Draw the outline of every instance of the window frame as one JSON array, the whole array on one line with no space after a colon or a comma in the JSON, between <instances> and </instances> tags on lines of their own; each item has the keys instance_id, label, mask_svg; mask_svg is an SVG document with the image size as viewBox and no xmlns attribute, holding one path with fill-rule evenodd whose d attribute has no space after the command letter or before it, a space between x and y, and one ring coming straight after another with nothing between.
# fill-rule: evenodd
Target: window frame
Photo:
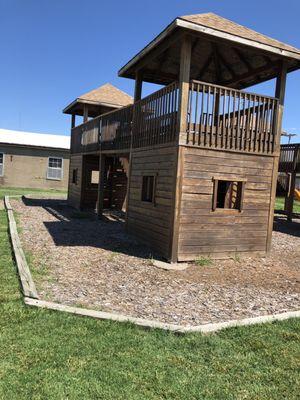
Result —
<instances>
[{"instance_id":1,"label":"window frame","mask_svg":"<svg viewBox=\"0 0 300 400\"><path fill-rule=\"evenodd\" d=\"M213 177L213 189L212 208L212 212L231 213L239 213L243 212L244 195L245 187L247 180L246 178L228 177L218 176L220 177ZM217 205L218 193L218 189L219 181L231 182L232 183L236 182L236 183L241 185L240 193L239 206L238 208L218 208Z\"/></svg>"},{"instance_id":2,"label":"window frame","mask_svg":"<svg viewBox=\"0 0 300 400\"><path fill-rule=\"evenodd\" d=\"M1 151L0 152L1 156L2 154L2 163L0 165L2 165L2 171L0 173L0 177L3 177L4 176L4 172L5 158L5 153Z\"/></svg>"},{"instance_id":3,"label":"window frame","mask_svg":"<svg viewBox=\"0 0 300 400\"><path fill-rule=\"evenodd\" d=\"M48 180L61 181L63 180L64 172L64 161L63 157L51 156L48 157L47 166L47 170L46 179ZM49 177L49 168L57 170L61 170L61 177L59 178ZM61 168L53 167L49 167L50 159L54 159L61 160Z\"/></svg>"},{"instance_id":4,"label":"window frame","mask_svg":"<svg viewBox=\"0 0 300 400\"><path fill-rule=\"evenodd\" d=\"M140 198L140 200L143 204L147 204L150 206L156 206L156 193L157 175L159 174L155 173L151 173L147 172L142 174ZM143 187L144 179L148 177L153 179L152 200L153 201L144 200L143 197Z\"/></svg>"}]
</instances>

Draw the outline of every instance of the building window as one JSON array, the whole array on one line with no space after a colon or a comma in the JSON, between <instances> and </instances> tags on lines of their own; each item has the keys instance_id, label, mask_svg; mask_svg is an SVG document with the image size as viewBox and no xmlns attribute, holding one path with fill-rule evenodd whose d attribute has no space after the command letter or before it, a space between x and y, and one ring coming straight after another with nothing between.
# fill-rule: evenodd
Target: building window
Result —
<instances>
[{"instance_id":1,"label":"building window","mask_svg":"<svg viewBox=\"0 0 300 400\"><path fill-rule=\"evenodd\" d=\"M154 199L155 181L155 176L151 175L152 176L143 176L142 185L142 193L141 200L145 202L154 203Z\"/></svg>"},{"instance_id":2,"label":"building window","mask_svg":"<svg viewBox=\"0 0 300 400\"><path fill-rule=\"evenodd\" d=\"M225 209L242 211L244 189L245 181L237 180L236 181L221 179L214 179L214 183L213 204L212 209L214 211L218 209Z\"/></svg>"},{"instance_id":3,"label":"building window","mask_svg":"<svg viewBox=\"0 0 300 400\"><path fill-rule=\"evenodd\" d=\"M63 158L49 157L48 161L47 178L47 179L58 180L62 180L63 174Z\"/></svg>"},{"instance_id":4,"label":"building window","mask_svg":"<svg viewBox=\"0 0 300 400\"><path fill-rule=\"evenodd\" d=\"M77 185L78 183L78 168L74 169L72 171L72 183Z\"/></svg>"},{"instance_id":5,"label":"building window","mask_svg":"<svg viewBox=\"0 0 300 400\"><path fill-rule=\"evenodd\" d=\"M0 153L0 176L1 178L4 174L4 154L2 153Z\"/></svg>"}]
</instances>

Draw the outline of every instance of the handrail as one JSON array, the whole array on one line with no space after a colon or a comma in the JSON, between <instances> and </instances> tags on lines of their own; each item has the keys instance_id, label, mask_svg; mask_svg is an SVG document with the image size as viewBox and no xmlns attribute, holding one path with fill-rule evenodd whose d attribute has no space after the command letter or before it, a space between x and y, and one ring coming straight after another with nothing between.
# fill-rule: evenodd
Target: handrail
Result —
<instances>
[{"instance_id":1,"label":"handrail","mask_svg":"<svg viewBox=\"0 0 300 400\"><path fill-rule=\"evenodd\" d=\"M277 147L276 127L278 100L274 97L266 96L194 80L190 81L186 136L181 132L180 143L189 145L209 148L266 154L273 154ZM131 105L108 112L72 129L72 152L84 152L105 149L126 149L150 146L178 141L179 134L177 124L179 101L179 86L177 81L147 96Z\"/></svg>"},{"instance_id":2,"label":"handrail","mask_svg":"<svg viewBox=\"0 0 300 400\"><path fill-rule=\"evenodd\" d=\"M186 144L190 145L210 148L267 154L271 154L275 151L276 135L276 131L275 127L278 104L278 100L274 97L258 95L234 89L197 81L190 82L187 122Z\"/></svg>"}]
</instances>

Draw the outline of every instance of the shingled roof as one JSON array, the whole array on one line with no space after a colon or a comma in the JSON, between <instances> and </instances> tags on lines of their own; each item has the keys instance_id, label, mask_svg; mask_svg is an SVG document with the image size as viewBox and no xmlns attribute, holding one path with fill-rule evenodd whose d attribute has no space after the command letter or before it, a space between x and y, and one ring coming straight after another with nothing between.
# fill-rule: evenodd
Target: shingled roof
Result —
<instances>
[{"instance_id":1,"label":"shingled roof","mask_svg":"<svg viewBox=\"0 0 300 400\"><path fill-rule=\"evenodd\" d=\"M89 102L96 102L100 104L109 104L120 107L128 105L134 102L131 96L109 83L107 83L95 89L80 96L77 100L81 100Z\"/></svg>"},{"instance_id":2,"label":"shingled roof","mask_svg":"<svg viewBox=\"0 0 300 400\"><path fill-rule=\"evenodd\" d=\"M237 36L260 43L264 44L281 49L282 49L300 54L300 50L294 47L264 35L246 27L232 21L224 18L213 13L205 13L201 14L188 15L179 17L179 18L184 20L200 25L204 26Z\"/></svg>"},{"instance_id":3,"label":"shingled roof","mask_svg":"<svg viewBox=\"0 0 300 400\"><path fill-rule=\"evenodd\" d=\"M88 104L94 106L93 108L97 107L107 111L106 108L111 109L123 107L133 103L133 98L128 94L109 83L107 83L95 89L80 96L76 99L63 110L64 113L70 114L75 113L81 115L82 113L83 104Z\"/></svg>"},{"instance_id":4,"label":"shingled roof","mask_svg":"<svg viewBox=\"0 0 300 400\"><path fill-rule=\"evenodd\" d=\"M257 84L276 77L278 66L283 60L287 65L288 72L300 69L300 50L295 47L271 38L224 18L212 13L199 14L182 16L175 19L155 38L150 42L136 55L119 70L119 76L135 79L137 71L143 71L143 81L166 85L178 79L179 71L180 46L183 35L189 34L192 41L191 78L230 87L241 89ZM218 66L214 65L218 62Z\"/></svg>"}]
</instances>

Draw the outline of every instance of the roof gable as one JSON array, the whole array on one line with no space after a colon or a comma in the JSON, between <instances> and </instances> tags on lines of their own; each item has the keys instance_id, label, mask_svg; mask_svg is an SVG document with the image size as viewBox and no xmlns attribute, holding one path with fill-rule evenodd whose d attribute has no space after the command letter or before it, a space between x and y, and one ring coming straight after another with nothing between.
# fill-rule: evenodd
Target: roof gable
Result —
<instances>
[{"instance_id":1,"label":"roof gable","mask_svg":"<svg viewBox=\"0 0 300 400\"><path fill-rule=\"evenodd\" d=\"M97 88L78 97L78 100L89 101L106 104L110 104L118 106L125 106L133 103L133 99L131 96L109 83L107 83Z\"/></svg>"}]
</instances>

